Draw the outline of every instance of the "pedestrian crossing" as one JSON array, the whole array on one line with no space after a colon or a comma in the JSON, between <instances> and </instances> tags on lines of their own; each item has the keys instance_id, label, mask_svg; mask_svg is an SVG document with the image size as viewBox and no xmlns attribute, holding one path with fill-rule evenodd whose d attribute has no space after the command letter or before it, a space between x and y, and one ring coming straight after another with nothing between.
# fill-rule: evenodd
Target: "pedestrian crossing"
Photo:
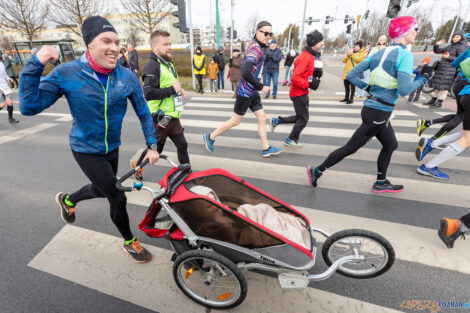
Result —
<instances>
[{"instance_id":1,"label":"pedestrian crossing","mask_svg":"<svg viewBox=\"0 0 470 313\"><path fill-rule=\"evenodd\" d=\"M391 123L395 129L399 143L403 145L393 155L388 177L392 182L406 185L402 193L390 195L374 195L369 190L375 180L376 162L380 149L378 145L371 143L326 172L319 181L319 187L314 190L307 183L306 165L323 160L328 154L346 142L360 122L361 102L349 106L333 101L312 101L310 107L310 119L308 127L302 132L302 147L297 149L286 147L281 155L266 159L261 158L256 118L249 112L240 125L216 139L214 154L205 150L202 134L214 129L232 115L234 99L192 97L185 106L181 121L185 131L192 168L197 171L212 168L222 168L251 182L256 186L291 204L308 217L312 225L332 233L343 229L360 228L377 232L389 240L395 249L397 262L390 272L376 279L364 281L348 280L335 274L327 285L314 285L302 292L282 293L275 278L252 273L247 274L249 295L245 302L232 312L399 312L402 301L416 295L415 288L419 289L419 295L429 299L455 294L456 290L437 286L431 282L448 275L458 274L457 286L464 286L470 275L468 242L460 240L452 250L447 249L438 239L435 228L441 216L457 217L468 209L470 189L470 155L468 151L444 164L441 169L452 172L450 181L444 182L421 176L414 172L419 163L415 159L413 147L419 141L415 132L416 118L437 113L415 107L402 106ZM30 263L31 267L155 311L166 312L202 312L206 310L188 300L177 288L171 276L171 252L147 243L155 259L139 268L131 267L131 261L117 252L122 239L88 229L66 225ZM157 165L146 168L144 174L144 185L158 189L156 180L169 170L169 164L162 160ZM293 113L292 105L286 100L263 101L268 116L289 115ZM137 205L142 216L151 200L148 193L142 191L127 194L129 204ZM268 130L269 143L279 147L293 126L280 125L273 134ZM401 287L393 291L395 297L402 299L393 302L388 295L378 292L382 286L392 286L399 281ZM120 155L133 155L139 143L123 143ZM138 129L138 118L129 114L123 126ZM172 143L168 139L164 153L176 161L177 157ZM67 114L48 116L56 121L67 121ZM97 245L105 253L98 258L93 252ZM421 275L425 276L418 282L410 280ZM363 293L354 293L352 289L363 289ZM322 263L319 250L317 263ZM94 242L92 250L86 242ZM116 265L112 268L106 267L111 263ZM453 312L442 308L440 312ZM366 205L360 211L358 205ZM421 273L433 273L429 277Z\"/></svg>"}]
</instances>

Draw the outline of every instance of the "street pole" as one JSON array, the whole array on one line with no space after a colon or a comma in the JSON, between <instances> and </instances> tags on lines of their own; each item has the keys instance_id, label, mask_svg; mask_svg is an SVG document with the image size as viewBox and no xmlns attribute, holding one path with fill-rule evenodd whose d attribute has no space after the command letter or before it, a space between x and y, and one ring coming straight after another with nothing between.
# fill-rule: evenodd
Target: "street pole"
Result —
<instances>
[{"instance_id":1,"label":"street pole","mask_svg":"<svg viewBox=\"0 0 470 313\"><path fill-rule=\"evenodd\" d=\"M291 48L290 44L291 32L292 28L296 25L294 24L293 23L289 30L288 38L287 42L288 40L288 46L287 50L290 51L290 46Z\"/></svg>"},{"instance_id":2,"label":"street pole","mask_svg":"<svg viewBox=\"0 0 470 313\"><path fill-rule=\"evenodd\" d=\"M190 49L191 59L191 63L192 65L194 54L194 48L193 35L192 16L191 4L191 0L187 0L188 6L188 19L189 23L190 39ZM196 82L195 78L194 71L191 70L192 74L193 89L195 90L196 88Z\"/></svg>"},{"instance_id":3,"label":"street pole","mask_svg":"<svg viewBox=\"0 0 470 313\"><path fill-rule=\"evenodd\" d=\"M307 4L307 0L305 0L303 16L302 23L300 38L299 37L298 53L302 52L301 51L303 41L304 33L304 29L306 14Z\"/></svg>"},{"instance_id":4,"label":"street pole","mask_svg":"<svg viewBox=\"0 0 470 313\"><path fill-rule=\"evenodd\" d=\"M362 19L360 20L361 24L360 25L361 25L359 33L359 39L361 39L362 35L363 28L363 24L364 18L360 18ZM368 8L369 0L367 0L365 12L367 12ZM359 25L357 26L359 27Z\"/></svg>"},{"instance_id":5,"label":"street pole","mask_svg":"<svg viewBox=\"0 0 470 313\"><path fill-rule=\"evenodd\" d=\"M236 0L231 0L231 26L230 43L230 56L233 50L233 38L234 28L233 13L234 1Z\"/></svg>"},{"instance_id":6,"label":"street pole","mask_svg":"<svg viewBox=\"0 0 470 313\"><path fill-rule=\"evenodd\" d=\"M217 48L219 47L221 43L220 38L220 30L219 17L219 13L218 0L214 0L216 1L216 28L217 44Z\"/></svg>"},{"instance_id":7,"label":"street pole","mask_svg":"<svg viewBox=\"0 0 470 313\"><path fill-rule=\"evenodd\" d=\"M398 15L398 17L403 15L403 14L405 3L407 0L401 0L400 7L400 12L399 10L397 17Z\"/></svg>"},{"instance_id":8,"label":"street pole","mask_svg":"<svg viewBox=\"0 0 470 313\"><path fill-rule=\"evenodd\" d=\"M450 43L453 36L454 32L459 20L460 20L460 15L461 9L462 3L461 5L461 0L459 0L459 9L458 14L456 18L451 32L448 40L448 43Z\"/></svg>"}]
</instances>

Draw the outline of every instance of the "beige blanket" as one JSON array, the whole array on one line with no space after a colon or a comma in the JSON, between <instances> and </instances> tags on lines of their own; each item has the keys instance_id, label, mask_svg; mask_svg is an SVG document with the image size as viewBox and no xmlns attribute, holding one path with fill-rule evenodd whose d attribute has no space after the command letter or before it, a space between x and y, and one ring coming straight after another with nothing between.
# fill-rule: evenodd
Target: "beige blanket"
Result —
<instances>
[{"instance_id":1,"label":"beige blanket","mask_svg":"<svg viewBox=\"0 0 470 313\"><path fill-rule=\"evenodd\" d=\"M307 228L305 227L306 223L301 219L288 213L279 212L269 205L261 203L262 204L254 205L246 204L239 206L237 212L254 221L290 240L304 247L309 250L311 249L311 237Z\"/></svg>"}]
</instances>

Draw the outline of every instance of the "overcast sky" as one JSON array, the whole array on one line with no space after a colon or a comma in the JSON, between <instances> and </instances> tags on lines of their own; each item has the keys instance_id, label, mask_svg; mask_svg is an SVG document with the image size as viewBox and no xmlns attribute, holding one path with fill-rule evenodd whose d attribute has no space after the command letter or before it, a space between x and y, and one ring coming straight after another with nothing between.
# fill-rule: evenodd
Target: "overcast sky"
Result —
<instances>
[{"instance_id":1,"label":"overcast sky","mask_svg":"<svg viewBox=\"0 0 470 313\"><path fill-rule=\"evenodd\" d=\"M290 23L302 20L305 0L234 0L235 4L233 13L235 26L239 33L245 34L247 21L252 13L257 11L260 18L270 21L273 25L273 29L274 33L281 33ZM347 14L351 16L356 16L365 12L366 8L367 0L307 0L307 17L320 18L324 19L328 15L343 18ZM191 0L193 16L193 24L197 26L204 26L209 25L211 21L215 24L215 0ZM420 1L412 7L432 8L433 17L437 22L441 17L441 9L449 12L450 16L457 13L459 9L459 0L418 0ZM230 0L219 0L220 12L221 21L225 27L229 26L230 16ZM369 0L368 8L377 11L383 15L386 11L388 6L389 0ZM330 36L334 37L338 34L345 31L346 27L343 21L337 21L329 24L330 32ZM461 16L469 18L470 0L462 0L462 5ZM311 26L305 25L306 32L316 28L321 29L326 24L322 23L313 23ZM212 7L212 19L211 16L211 5Z\"/></svg>"}]
</instances>

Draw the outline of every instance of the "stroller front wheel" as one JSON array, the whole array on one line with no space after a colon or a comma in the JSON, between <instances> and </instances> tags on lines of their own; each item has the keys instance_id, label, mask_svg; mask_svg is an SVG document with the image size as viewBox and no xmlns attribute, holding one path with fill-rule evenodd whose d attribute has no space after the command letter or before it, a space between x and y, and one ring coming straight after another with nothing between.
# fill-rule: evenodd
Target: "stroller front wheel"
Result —
<instances>
[{"instance_id":1,"label":"stroller front wheel","mask_svg":"<svg viewBox=\"0 0 470 313\"><path fill-rule=\"evenodd\" d=\"M325 263L329 266L337 260L342 257L350 255L360 255L364 256L364 260L348 262L340 266L336 271L345 276L355 278L370 278L378 276L389 270L393 264L395 259L395 252L390 242L383 237L373 232L359 229L342 230L334 234L327 238L322 247L322 255Z\"/></svg>"},{"instance_id":2,"label":"stroller front wheel","mask_svg":"<svg viewBox=\"0 0 470 313\"><path fill-rule=\"evenodd\" d=\"M187 296L196 302L210 308L221 309L228 309L236 306L243 302L247 294L247 285L246 280L238 267L226 257L209 250L190 250L179 255L174 263L173 270L173 276L178 286L183 292Z\"/></svg>"}]
</instances>

